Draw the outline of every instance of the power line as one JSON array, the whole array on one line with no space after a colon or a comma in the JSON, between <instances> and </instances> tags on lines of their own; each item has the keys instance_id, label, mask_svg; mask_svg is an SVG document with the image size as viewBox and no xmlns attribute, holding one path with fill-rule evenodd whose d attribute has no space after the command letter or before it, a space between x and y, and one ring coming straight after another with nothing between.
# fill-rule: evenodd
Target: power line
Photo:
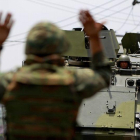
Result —
<instances>
[{"instance_id":1,"label":"power line","mask_svg":"<svg viewBox=\"0 0 140 140\"><path fill-rule=\"evenodd\" d=\"M66 19L56 22L55 24L58 23L68 20L77 16L78 15L73 15L75 16L72 16ZM121 4L124 2L127 2L125 1L127 0L123 1L119 3L108 8L108 10ZM95 7L97 8L92 8L91 11L96 9L101 6L105 5L113 1L109 1L108 3L100 4L102 5ZM113 15L119 12L123 11L122 9L121 11L117 11L110 15L104 17L104 18L100 18L103 19L104 19L106 17L112 16ZM23 33L17 34L13 36L10 36L9 38L21 35L29 32L25 32ZM78 22L78 21L71 23L67 25L61 26L63 27L67 27L65 26L71 25ZM98 14L107 10L106 8L106 10L102 10L101 12L95 13ZM54 8L54 7L53 6L53 8ZM94 15L95 15L95 14L94 13ZM99 20L100 20L100 19L99 19Z\"/></svg>"},{"instance_id":2,"label":"power line","mask_svg":"<svg viewBox=\"0 0 140 140\"><path fill-rule=\"evenodd\" d=\"M127 6L129 7L124 8L121 10L115 12L111 14L104 17L104 18L98 19L99 20L106 18L107 17L111 17L111 16L116 14L119 13L121 12L119 11L123 11L131 7L132 6Z\"/></svg>"},{"instance_id":3,"label":"power line","mask_svg":"<svg viewBox=\"0 0 140 140\"><path fill-rule=\"evenodd\" d=\"M130 32L134 31L139 25L140 27L140 22L130 31Z\"/></svg>"},{"instance_id":4,"label":"power line","mask_svg":"<svg viewBox=\"0 0 140 140\"><path fill-rule=\"evenodd\" d=\"M65 21L66 21L73 18L77 16L78 15L75 15L70 17L57 22L55 24ZM93 9L92 10L98 9L96 8L107 4L112 2L114 0L112 0L106 3L104 3L100 5ZM9 37L9 38L17 36L28 33L29 31L26 32L17 34Z\"/></svg>"},{"instance_id":5,"label":"power line","mask_svg":"<svg viewBox=\"0 0 140 140\"><path fill-rule=\"evenodd\" d=\"M94 14L95 15L99 14L105 11L117 6L123 3L124 2L126 2L126 0L125 0L121 2L112 6L107 9L106 9ZM99 7L101 7L101 4L100 6L96 6L96 8L95 8L90 9L91 12L93 9L95 9L94 10L98 8ZM108 3L102 4L104 5L110 3L110 0ZM41 0L43 1L45 0ZM45 2L47 2L46 0ZM83 1L82 3L84 3ZM62 4L61 6L63 6ZM111 2L112 2L112 1L111 0ZM53 2L53 4L54 4L54 3ZM86 2L86 4L87 4L87 3ZM88 5L89 5L89 4L88 3Z\"/></svg>"},{"instance_id":6,"label":"power line","mask_svg":"<svg viewBox=\"0 0 140 140\"><path fill-rule=\"evenodd\" d=\"M105 10L103 10L99 12L94 14L95 15L99 14L105 11L115 7L127 1L125 0L121 2L110 7ZM119 10L121 11L116 11L112 14L114 15L114 13L118 13L123 10ZM112 15L111 13L110 15Z\"/></svg>"},{"instance_id":7,"label":"power line","mask_svg":"<svg viewBox=\"0 0 140 140\"><path fill-rule=\"evenodd\" d=\"M114 20L114 18L117 19L125 20L121 18L119 18L115 17L117 18L113 17L115 18L112 17L111 19L107 19L107 21L109 21L117 23L123 23L125 22ZM126 23L128 25L135 25L131 23L130 23ZM105 17L105 15L101 15L101 13L99 16L104 17ZM97 16L97 17L98 17L98 16Z\"/></svg>"},{"instance_id":8,"label":"power line","mask_svg":"<svg viewBox=\"0 0 140 140\"><path fill-rule=\"evenodd\" d=\"M124 26L128 19L133 9L133 7L132 7L129 13L129 14L124 22L116 31L118 31Z\"/></svg>"},{"instance_id":9,"label":"power line","mask_svg":"<svg viewBox=\"0 0 140 140\"><path fill-rule=\"evenodd\" d=\"M95 6L95 5L84 2L82 2L78 0L74 0L74 2L81 3L89 6L93 6L97 8L99 8L103 5L98 6ZM107 4L116 0L112 0L110 1L105 3ZM106 4L102 4L104 5Z\"/></svg>"},{"instance_id":10,"label":"power line","mask_svg":"<svg viewBox=\"0 0 140 140\"><path fill-rule=\"evenodd\" d=\"M17 40L7 40L3 43L7 43L6 44L8 43L15 42L24 42L19 40L25 40L27 38L21 38Z\"/></svg>"},{"instance_id":11,"label":"power line","mask_svg":"<svg viewBox=\"0 0 140 140\"><path fill-rule=\"evenodd\" d=\"M138 24L135 23L134 15L133 14L133 10L132 12L132 16L134 24L137 25L129 32L133 32L136 28L137 29L138 26L140 26L140 20Z\"/></svg>"},{"instance_id":12,"label":"power line","mask_svg":"<svg viewBox=\"0 0 140 140\"><path fill-rule=\"evenodd\" d=\"M26 41L18 41L26 38L20 38L22 39L14 40L6 40L6 42L5 43L18 42L24 43ZM114 20L110 20L110 19L108 20L114 22L117 23L115 22L121 23L125 23L123 22L116 21ZM72 25L70 24L72 23L68 24L62 27L64 27L70 25ZM134 25L132 24L128 23L130 24L126 23L129 25ZM140 24L140 21L139 23L136 27ZM103 14L102 16L104 16ZM74 23L75 23L75 22L74 21ZM135 29L135 28L134 27L134 29Z\"/></svg>"},{"instance_id":13,"label":"power line","mask_svg":"<svg viewBox=\"0 0 140 140\"><path fill-rule=\"evenodd\" d=\"M131 13L133 21L136 26L136 24L134 18L133 12L133 8L132 11L132 15Z\"/></svg>"},{"instance_id":14,"label":"power line","mask_svg":"<svg viewBox=\"0 0 140 140\"><path fill-rule=\"evenodd\" d=\"M24 44L26 42L19 42L15 44L6 45L5 47L11 47L12 45L12 47L20 44Z\"/></svg>"},{"instance_id":15,"label":"power line","mask_svg":"<svg viewBox=\"0 0 140 140\"><path fill-rule=\"evenodd\" d=\"M64 11L72 13L76 14L75 13L75 12L70 11L63 9L52 6L45 4L40 3L32 0L26 0L31 2L34 3L45 6L53 8Z\"/></svg>"},{"instance_id":16,"label":"power line","mask_svg":"<svg viewBox=\"0 0 140 140\"><path fill-rule=\"evenodd\" d=\"M26 32L25 32L13 35L8 37L8 39L14 37L19 36L30 32L28 31ZM72 19L72 18L78 16L76 15L71 17L70 17L59 21L54 23L55 24L57 24L67 20Z\"/></svg>"},{"instance_id":17,"label":"power line","mask_svg":"<svg viewBox=\"0 0 140 140\"><path fill-rule=\"evenodd\" d=\"M91 4L88 4L90 7L91 5L95 7L94 10L102 6L107 5L107 4L112 2L116 0L110 0L110 1L102 4L98 6L95 6ZM58 4L50 2L45 0L41 0L42 1L52 4L59 6L65 7L69 7L68 8L77 10L79 9L77 9L63 5ZM74 0L74 2L78 2L75 0ZM82 3L82 2L81 1L81 3ZM84 2L83 1L83 3L84 3ZM39 0L39 1L40 1L40 0Z\"/></svg>"},{"instance_id":18,"label":"power line","mask_svg":"<svg viewBox=\"0 0 140 140\"><path fill-rule=\"evenodd\" d=\"M77 10L79 9L77 9L63 5L62 5L55 3L49 2L45 0L41 0L42 1L46 3L47 3L59 6L68 8L72 9ZM78 2L79 4L79 2L83 4L87 4L86 5L97 7L95 8L94 9L94 10L98 8L101 8L102 5L98 6L96 6L92 4L87 3L76 0L76 1L73 2ZM113 1L110 1L104 4L103 5L107 4L116 0L111 0ZM114 17L116 20L116 18L118 19L125 20L122 18ZM104 8L103 9L107 10L112 11L112 10ZM132 21L134 20L129 20ZM125 2L125 1L124 0L124 2ZM122 2L121 3L122 5ZM119 2L119 4L120 4L120 3ZM115 4L115 6L116 6L116 5ZM113 11L114 11L114 10L113 9ZM116 11L115 10L115 12L116 12ZM98 14L99 14L99 13L98 12ZM127 13L127 15L128 15L128 14ZM40 0L39 0L39 1L40 1Z\"/></svg>"},{"instance_id":19,"label":"power line","mask_svg":"<svg viewBox=\"0 0 140 140\"><path fill-rule=\"evenodd\" d=\"M56 4L56 3L49 2L45 0L41 0L41 1L43 1L54 5L53 5L62 6L62 7L70 8L71 9L79 10L71 7L69 7L64 5ZM121 20L124 20L123 18L114 17L115 19L121 19ZM84 2L81 2L85 4L90 5L91 6L92 4L88 4ZM96 6L96 8L100 7L100 6ZM73 1L75 2L79 0ZM130 21L133 21L133 20L130 20ZM108 3L110 3L110 1ZM107 8L106 10L108 10ZM113 0L111 2L112 2ZM40 1L40 0L39 0ZM115 0L114 0L115 1ZM106 3L107 4L107 3ZM104 15L105 16L105 15Z\"/></svg>"},{"instance_id":20,"label":"power line","mask_svg":"<svg viewBox=\"0 0 140 140\"><path fill-rule=\"evenodd\" d=\"M49 1L43 0L39 0L37 1L42 1L46 3L52 4L58 6L67 8L75 10L79 10L78 9L71 7L59 4L54 3Z\"/></svg>"},{"instance_id":21,"label":"power line","mask_svg":"<svg viewBox=\"0 0 140 140\"><path fill-rule=\"evenodd\" d=\"M18 40L22 40L26 38L20 38L22 39L14 40L6 40L5 43L18 42L24 43L26 41L20 41ZM120 23L124 23L125 22L121 22L114 20L108 20L113 22L117 23L116 22ZM129 25L133 25L134 24L130 24L126 23ZM103 15L102 14L102 16L103 16Z\"/></svg>"},{"instance_id":22,"label":"power line","mask_svg":"<svg viewBox=\"0 0 140 140\"><path fill-rule=\"evenodd\" d=\"M110 7L107 9L110 9L119 5L127 1L125 0L121 2ZM103 10L99 12L94 14L94 15L99 14L107 10ZM95 9L95 8L91 9L89 10L91 11ZM117 13L119 12L121 11L117 11ZM63 26L63 27L67 27L65 26L67 25ZM77 22L72 22L75 23ZM70 25L72 24L67 24ZM30 1L32 0L28 0ZM106 17L108 17L107 15ZM108 3L109 3L109 2L108 1ZM96 6L96 8L97 8L97 7ZM115 13L116 13L116 12L115 11ZM113 14L114 14L114 13L113 12ZM75 16L74 15L74 17L75 17Z\"/></svg>"},{"instance_id":23,"label":"power line","mask_svg":"<svg viewBox=\"0 0 140 140\"><path fill-rule=\"evenodd\" d=\"M119 5L129 0L125 0L121 2L110 7L95 14L98 14L110 9ZM103 5L105 5L113 1L110 1L106 3L99 6L97 6L94 8L90 9L90 11L94 10L102 6ZM32 1L35 2L33 0L29 0L27 1ZM48 3L46 0L45 3ZM57 5L56 3L55 5ZM45 0L43 0L43 1L44 1ZM50 3L50 2L49 1L49 3ZM62 10L62 9L61 8L61 10Z\"/></svg>"},{"instance_id":24,"label":"power line","mask_svg":"<svg viewBox=\"0 0 140 140\"><path fill-rule=\"evenodd\" d=\"M113 18L113 21L115 17L115 21L117 18L117 20L121 20L122 21L118 21L116 22L123 23L122 20L125 20L124 18L121 18L113 16L109 18L111 18L112 19L107 19L108 21L112 21ZM127 23L125 24L132 25L137 25L135 24L134 24L133 20L127 20L128 21L133 22L133 24L131 23ZM103 16L103 17L107 15L103 15L101 14L97 16ZM136 21L139 22L140 22L140 21Z\"/></svg>"},{"instance_id":25,"label":"power line","mask_svg":"<svg viewBox=\"0 0 140 140\"><path fill-rule=\"evenodd\" d=\"M97 21L107 18L105 17L109 17L118 13L121 11L123 11L131 7L132 6L129 6L119 11L117 11L111 14L97 20ZM66 27L73 24L77 23L79 21L74 21L76 22L73 22L69 24L63 26L60 28L65 27ZM94 13L94 15L95 15L95 14Z\"/></svg>"},{"instance_id":26,"label":"power line","mask_svg":"<svg viewBox=\"0 0 140 140\"><path fill-rule=\"evenodd\" d=\"M41 0L42 1L46 3L49 3L54 5L61 6L61 7L66 7L66 8L74 9L74 10L77 10L77 9L63 5L60 5L60 4L52 3L52 2L49 2L45 0ZM83 4L85 4L91 6L97 7L93 9L101 8L101 6L96 6L92 4L86 3L85 2L81 2L82 1L77 0L73 2L78 2L79 3L79 2ZM116 19L126 20L122 18L118 18L118 17L111 17ZM106 9L106 8L104 8L105 10L114 11L114 10ZM133 20L129 20L127 19L127 21L133 21ZM110 3L110 1L106 3L107 4ZM123 22L118 22L118 23L123 23ZM129 24L129 25L132 25L132 24ZM113 0L111 2L113 2ZM121 2L121 4L123 3ZM112 21L111 19L110 21ZM102 4L105 5L105 4ZM40 0L39 0L40 1ZM115 1L115 0L114 1ZM124 1L125 2L125 1ZM116 6L116 5L115 5ZM115 11L116 12L116 11ZM98 13L99 14L99 13ZM127 14L128 15L128 14ZM138 21L139 22L139 21Z\"/></svg>"},{"instance_id":27,"label":"power line","mask_svg":"<svg viewBox=\"0 0 140 140\"><path fill-rule=\"evenodd\" d=\"M97 19L100 20L105 18L105 17L109 17L113 15L118 13L119 12L127 9L131 7L130 6L128 7L127 7L119 11L117 11L112 14L106 16L103 18ZM78 22L78 21L74 22L63 26L61 28L74 24Z\"/></svg>"},{"instance_id":28,"label":"power line","mask_svg":"<svg viewBox=\"0 0 140 140\"><path fill-rule=\"evenodd\" d=\"M76 9L74 8L72 8L67 6L54 3L46 1L47 0L40 0L43 1L46 3L49 3L55 5L64 7L72 9ZM89 5L92 6L90 5L94 6L94 5L83 2L77 0L73 2L78 2ZM119 19L124 20L123 18L114 17L115 19ZM93 9L95 9L99 7L100 8L102 6L95 6L97 7ZM116 22L120 23L124 23L122 22L120 22L116 21ZM106 4L110 3L110 1L107 3ZM104 9L107 10L111 10L109 9ZM113 21L113 22L115 21L111 20L109 21ZM132 25L134 24L130 24L128 25ZM132 21L134 20L129 20ZM97 14L99 14L98 12ZM114 0L114 1L115 1L116 0ZM112 2L112 1L111 0L111 2ZM124 0L124 2L125 2L125 1ZM122 2L121 3L122 5ZM120 4L120 3L119 2L119 4ZM115 4L115 6L116 6L116 5ZM113 5L113 7L114 7L114 6ZM127 13L127 15L128 15L128 14ZM128 19L127 20L128 22ZM139 21L138 20L138 22L139 22Z\"/></svg>"},{"instance_id":29,"label":"power line","mask_svg":"<svg viewBox=\"0 0 140 140\"><path fill-rule=\"evenodd\" d=\"M106 8L104 8L101 6L95 6L95 5L83 2L82 2L78 0L75 1L75 0L72 1L82 3L88 5L92 6L91 5L96 7L99 8L106 10L112 11L113 12L117 12L115 10L111 10ZM122 14L127 15L129 14L127 13L121 12ZM140 16L136 15L133 16L137 17L140 17Z\"/></svg>"},{"instance_id":30,"label":"power line","mask_svg":"<svg viewBox=\"0 0 140 140\"><path fill-rule=\"evenodd\" d=\"M119 12L120 11L118 11L114 13L104 17L97 20L105 19L103 18L108 17L109 17ZM63 26L61 28L71 25L78 22L78 21L74 22ZM122 11L127 9L131 6L127 7L121 10ZM114 22L116 22L115 20ZM17 39L17 41L18 41L18 40Z\"/></svg>"},{"instance_id":31,"label":"power line","mask_svg":"<svg viewBox=\"0 0 140 140\"><path fill-rule=\"evenodd\" d=\"M14 35L8 37L8 39L16 36L20 36L20 35L28 33L30 31L26 31L28 32L21 33Z\"/></svg>"},{"instance_id":32,"label":"power line","mask_svg":"<svg viewBox=\"0 0 140 140\"><path fill-rule=\"evenodd\" d=\"M25 41L12 40L7 40L7 43L12 42L18 42L25 43Z\"/></svg>"}]
</instances>

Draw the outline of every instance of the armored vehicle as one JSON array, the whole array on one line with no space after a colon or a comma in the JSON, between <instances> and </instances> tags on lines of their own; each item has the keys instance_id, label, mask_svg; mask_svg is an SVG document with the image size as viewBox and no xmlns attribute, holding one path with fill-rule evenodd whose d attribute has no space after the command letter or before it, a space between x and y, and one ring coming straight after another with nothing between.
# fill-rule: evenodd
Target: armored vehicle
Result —
<instances>
[{"instance_id":1,"label":"armored vehicle","mask_svg":"<svg viewBox=\"0 0 140 140\"><path fill-rule=\"evenodd\" d=\"M79 112L77 119L77 131L83 135L83 140L91 140L95 139L99 140L106 139L118 139L116 140L127 139L129 140L134 139L139 139L140 133L140 97L139 92L140 94L140 72L139 63L140 59L135 61L133 58L139 57L139 55L135 53L136 54L131 54L125 55L125 61L129 61L129 68L126 69L118 67L118 63L122 61L122 59L117 59L117 55L119 47L115 34L113 30L102 30L100 34L100 38L106 55L109 59L110 63L112 67L111 83L110 87L108 89L104 89L99 92L95 95L91 97L84 100L83 101L80 107ZM72 45L72 49L64 55L67 59L67 66L70 68L82 68L90 66L90 58L88 38L81 29L74 29L74 31L65 31ZM126 39L127 33L122 40L123 47L126 48L127 52L139 52L139 48L137 44L135 47L125 45L127 40L131 41L131 37L135 37L133 35L129 38ZM135 40L132 44L138 42L138 35ZM122 57L124 56L119 56Z\"/></svg>"},{"instance_id":2,"label":"armored vehicle","mask_svg":"<svg viewBox=\"0 0 140 140\"><path fill-rule=\"evenodd\" d=\"M111 82L109 89L104 89L99 92L95 95L91 97L84 100L83 101L80 107L79 112L77 119L77 127L76 125L77 134L81 133L83 137L81 138L84 140L92 140L115 139L120 140L124 139L128 140L135 139L139 139L140 133L140 73L139 45L138 42L140 41L137 35L128 35L130 36L129 40L127 33L122 40L122 44L126 51L134 54L127 54L124 59L121 55L119 60L117 57L118 55L119 46L115 34L113 30L107 30L105 27L100 34L100 38L103 45L104 51L106 55L110 62L112 69L112 74L110 78ZM68 68L73 69L89 67L90 69L90 57L91 57L89 44L88 37L81 28L74 28L73 31L65 31L68 38L71 43L71 48L68 52L64 54L65 61ZM129 61L129 68L125 69L119 67L118 63L122 61ZM132 46L125 45L126 41L132 42L131 38L135 37L133 36L137 36L132 44L137 44L134 50ZM4 124L1 125L4 126Z\"/></svg>"}]
</instances>

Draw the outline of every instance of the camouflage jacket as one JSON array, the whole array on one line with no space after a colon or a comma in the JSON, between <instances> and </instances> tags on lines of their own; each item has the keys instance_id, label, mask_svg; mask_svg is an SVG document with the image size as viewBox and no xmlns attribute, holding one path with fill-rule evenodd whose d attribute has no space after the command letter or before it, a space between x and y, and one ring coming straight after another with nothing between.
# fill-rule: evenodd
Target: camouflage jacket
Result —
<instances>
[{"instance_id":1,"label":"camouflage jacket","mask_svg":"<svg viewBox=\"0 0 140 140\"><path fill-rule=\"evenodd\" d=\"M93 95L98 91L105 87L109 86L110 76L110 68L106 59L102 52L101 52L94 55L92 59L92 69L70 69L66 67L62 67L45 63L41 63L24 66L14 73L11 72L0 75L0 92L1 96L4 94L2 101L6 106L7 110L8 126L8 130L11 134L16 135L24 136L26 138L33 136L33 138L42 139L38 136L52 137L53 136L60 137L66 139L72 139L74 131L73 130L73 125L76 119L78 108L83 98L89 97ZM43 112L43 117L41 116Z\"/></svg>"},{"instance_id":2,"label":"camouflage jacket","mask_svg":"<svg viewBox=\"0 0 140 140\"><path fill-rule=\"evenodd\" d=\"M13 80L24 84L43 85L68 85L73 84L75 93L76 92L81 92L85 94L83 95L84 94L79 95L84 98L92 96L95 93L101 89L106 87L109 86L110 78L110 71L111 73L110 67L108 63L108 61L102 52L95 54L92 59L92 64L91 69L87 68L81 69L70 69L66 67L61 67L53 65L47 64L35 64L22 67L15 72L1 73L0 76L0 86L2 86L6 90L8 86ZM2 96L5 92L6 91L2 90L1 89L0 93ZM47 69L51 69L55 71L55 72L50 73L52 72L47 71Z\"/></svg>"}]
</instances>

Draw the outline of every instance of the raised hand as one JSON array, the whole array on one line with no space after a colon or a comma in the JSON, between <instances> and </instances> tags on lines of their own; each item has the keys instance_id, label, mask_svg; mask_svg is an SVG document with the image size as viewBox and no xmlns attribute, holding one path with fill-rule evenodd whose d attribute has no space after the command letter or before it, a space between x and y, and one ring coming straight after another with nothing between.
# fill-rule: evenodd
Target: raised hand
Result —
<instances>
[{"instance_id":1,"label":"raised hand","mask_svg":"<svg viewBox=\"0 0 140 140\"><path fill-rule=\"evenodd\" d=\"M7 14L5 19L3 23L2 23L1 19L2 15L2 13L0 13L0 45L4 44L3 43L7 38L9 34L11 28L13 24L13 20L11 18L12 15L9 13Z\"/></svg>"},{"instance_id":2,"label":"raised hand","mask_svg":"<svg viewBox=\"0 0 140 140\"><path fill-rule=\"evenodd\" d=\"M79 19L83 25L84 26L84 30L87 35L91 37L94 36L98 35L100 31L102 28L102 24L96 22L93 18L89 12L90 11L84 10L86 11L82 10L81 10L79 14Z\"/></svg>"}]
</instances>

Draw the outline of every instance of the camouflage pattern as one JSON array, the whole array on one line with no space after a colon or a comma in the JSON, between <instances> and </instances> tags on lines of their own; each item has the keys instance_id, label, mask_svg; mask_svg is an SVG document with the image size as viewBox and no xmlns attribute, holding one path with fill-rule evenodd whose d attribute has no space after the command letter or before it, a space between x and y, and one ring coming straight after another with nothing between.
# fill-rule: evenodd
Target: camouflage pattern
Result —
<instances>
[{"instance_id":1,"label":"camouflage pattern","mask_svg":"<svg viewBox=\"0 0 140 140\"><path fill-rule=\"evenodd\" d=\"M7 111L7 119L8 133L10 137L9 140L16 139L35 139L43 140L47 138L51 140L59 139L64 140L62 139L71 140L74 136L74 129L75 121L77 116L78 108L83 98L89 97L93 95L98 91L103 88L109 86L110 72L110 68L103 53L99 52L93 56L92 63L92 69L70 69L66 67L59 66L48 63L48 60L52 60L54 56L48 56L43 59L39 57L33 55L27 56L27 62L34 62L21 68L20 68L15 72L11 72L0 75L0 85L4 87L7 91L4 96L2 100L6 107Z\"/></svg>"},{"instance_id":2,"label":"camouflage pattern","mask_svg":"<svg viewBox=\"0 0 140 140\"><path fill-rule=\"evenodd\" d=\"M26 40L26 46L25 53L28 54L40 55L55 54L60 54L68 50L68 49L70 45L65 35L64 31L60 30L58 27L51 23L47 22L43 22L39 23L32 28L29 33Z\"/></svg>"}]
</instances>

